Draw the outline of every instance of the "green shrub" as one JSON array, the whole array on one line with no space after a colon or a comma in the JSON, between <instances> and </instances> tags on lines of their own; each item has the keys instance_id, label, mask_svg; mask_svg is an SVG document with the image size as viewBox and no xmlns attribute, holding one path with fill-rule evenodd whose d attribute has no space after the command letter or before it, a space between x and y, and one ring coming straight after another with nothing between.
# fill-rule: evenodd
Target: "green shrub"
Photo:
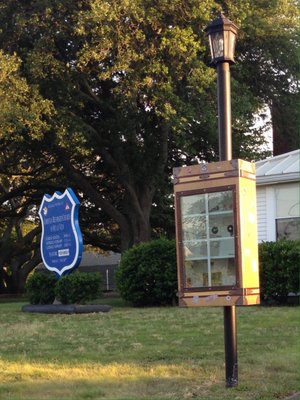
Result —
<instances>
[{"instance_id":1,"label":"green shrub","mask_svg":"<svg viewBox=\"0 0 300 400\"><path fill-rule=\"evenodd\" d=\"M287 296L290 292L297 293L299 292L299 275L300 253L300 241L294 241L283 240L275 242L267 242L259 244L260 272L261 299L265 302L274 302L279 303L286 300Z\"/></svg>"},{"instance_id":2,"label":"green shrub","mask_svg":"<svg viewBox=\"0 0 300 400\"><path fill-rule=\"evenodd\" d=\"M101 295L101 275L98 273L82 273L77 272L61 277L58 281L55 288L55 294L56 298L64 304L70 304L79 303L83 304L87 302L95 299Z\"/></svg>"},{"instance_id":3,"label":"green shrub","mask_svg":"<svg viewBox=\"0 0 300 400\"><path fill-rule=\"evenodd\" d=\"M25 288L27 293L29 297L30 304L50 304L54 302L55 296L55 292L54 292L57 279L54 274L51 274L39 272L35 272L29 276L26 282Z\"/></svg>"},{"instance_id":4,"label":"green shrub","mask_svg":"<svg viewBox=\"0 0 300 400\"><path fill-rule=\"evenodd\" d=\"M120 265L116 275L117 287L123 299L130 302L135 306L171 305L176 298L177 286L176 257L176 249L175 242L164 239L160 239L149 242L140 244L128 250L122 257Z\"/></svg>"}]
</instances>

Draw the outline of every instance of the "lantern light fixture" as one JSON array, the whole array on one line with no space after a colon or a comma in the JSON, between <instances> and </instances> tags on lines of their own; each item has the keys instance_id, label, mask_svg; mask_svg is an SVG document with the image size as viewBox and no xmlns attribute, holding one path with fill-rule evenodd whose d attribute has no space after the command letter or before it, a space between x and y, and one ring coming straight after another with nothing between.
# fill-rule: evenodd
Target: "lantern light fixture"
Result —
<instances>
[{"instance_id":1,"label":"lantern light fixture","mask_svg":"<svg viewBox=\"0 0 300 400\"><path fill-rule=\"evenodd\" d=\"M238 28L234 23L224 16L222 11L220 17L210 23L205 30L208 36L209 40L210 48L211 52L212 64L217 64L220 62L225 62L234 63L234 55L235 49L236 39Z\"/></svg>"}]
</instances>

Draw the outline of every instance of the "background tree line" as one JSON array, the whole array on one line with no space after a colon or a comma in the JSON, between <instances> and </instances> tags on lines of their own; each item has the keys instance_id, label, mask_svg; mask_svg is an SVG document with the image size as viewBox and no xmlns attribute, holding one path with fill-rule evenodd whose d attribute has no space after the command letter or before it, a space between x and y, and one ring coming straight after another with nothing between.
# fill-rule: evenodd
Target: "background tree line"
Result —
<instances>
[{"instance_id":1,"label":"background tree line","mask_svg":"<svg viewBox=\"0 0 300 400\"><path fill-rule=\"evenodd\" d=\"M234 156L251 160L265 157L260 147L264 142L263 132L267 127L257 128L254 123L256 117L267 104L271 110L274 131L289 133L289 143L296 148L297 121L293 117L282 123L284 114L297 116L297 104L292 100L298 95L298 0L217 1L209 0L140 1L104 0L7 0L0 5L0 233L0 291L20 291L27 275L40 259L39 248L40 227L37 218L37 209L43 195L70 186L76 191L81 201L80 221L86 243L107 250L124 251L136 244L161 235L172 237L174 233L171 174L174 166L202 161L218 160L216 86L216 73L211 67L204 27L222 11L240 27L236 54L237 63L232 69L232 85Z\"/></svg>"}]
</instances>

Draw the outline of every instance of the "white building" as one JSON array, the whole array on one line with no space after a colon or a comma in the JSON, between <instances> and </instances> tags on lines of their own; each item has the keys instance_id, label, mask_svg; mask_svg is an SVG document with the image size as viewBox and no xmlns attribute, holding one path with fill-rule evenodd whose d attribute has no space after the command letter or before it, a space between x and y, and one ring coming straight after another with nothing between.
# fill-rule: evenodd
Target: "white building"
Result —
<instances>
[{"instance_id":1,"label":"white building","mask_svg":"<svg viewBox=\"0 0 300 400\"><path fill-rule=\"evenodd\" d=\"M300 150L296 150L291 152L256 162L257 198L257 214L258 236L258 241L274 241L284 238L292 240L299 239L300 229L300 203L299 199L300 191Z\"/></svg>"}]
</instances>

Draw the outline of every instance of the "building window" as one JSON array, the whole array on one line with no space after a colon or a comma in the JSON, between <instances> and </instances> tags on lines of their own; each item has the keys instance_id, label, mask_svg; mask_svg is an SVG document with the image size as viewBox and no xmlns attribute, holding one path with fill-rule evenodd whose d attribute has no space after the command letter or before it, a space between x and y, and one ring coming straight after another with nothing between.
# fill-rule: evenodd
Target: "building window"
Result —
<instances>
[{"instance_id":1,"label":"building window","mask_svg":"<svg viewBox=\"0 0 300 400\"><path fill-rule=\"evenodd\" d=\"M299 240L300 226L299 191L299 183L291 183L289 184L285 184L279 185L275 188L276 208L276 236L277 240L283 239L292 240Z\"/></svg>"},{"instance_id":2,"label":"building window","mask_svg":"<svg viewBox=\"0 0 300 400\"><path fill-rule=\"evenodd\" d=\"M300 219L299 217L297 218L281 218L276 220L276 236L277 240L285 239L290 240L298 240L300 236Z\"/></svg>"}]
</instances>

